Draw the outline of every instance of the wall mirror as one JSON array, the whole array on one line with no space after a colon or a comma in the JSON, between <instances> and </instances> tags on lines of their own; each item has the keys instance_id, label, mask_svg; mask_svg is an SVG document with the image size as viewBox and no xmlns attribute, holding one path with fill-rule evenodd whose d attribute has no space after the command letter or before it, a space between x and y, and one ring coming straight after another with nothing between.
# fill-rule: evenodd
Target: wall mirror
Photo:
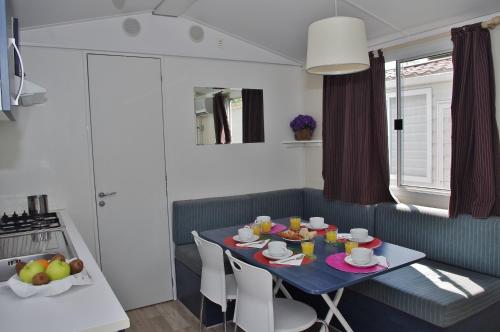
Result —
<instances>
[{"instance_id":1,"label":"wall mirror","mask_svg":"<svg viewBox=\"0 0 500 332\"><path fill-rule=\"evenodd\" d=\"M212 87L194 87L194 107L196 123L196 139L198 145L253 143L264 142L264 119L263 90L259 89L224 88Z\"/></svg>"}]
</instances>

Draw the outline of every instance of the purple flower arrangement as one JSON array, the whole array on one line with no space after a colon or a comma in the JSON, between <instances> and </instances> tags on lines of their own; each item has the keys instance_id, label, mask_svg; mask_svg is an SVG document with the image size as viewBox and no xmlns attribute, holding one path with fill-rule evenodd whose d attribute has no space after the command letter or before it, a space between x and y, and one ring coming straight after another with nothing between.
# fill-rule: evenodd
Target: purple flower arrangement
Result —
<instances>
[{"instance_id":1,"label":"purple flower arrangement","mask_svg":"<svg viewBox=\"0 0 500 332\"><path fill-rule=\"evenodd\" d=\"M309 128L312 132L316 127L316 122L311 116L307 115L301 115L301 114L296 117L290 122L290 126L294 132L299 131L299 130Z\"/></svg>"}]
</instances>

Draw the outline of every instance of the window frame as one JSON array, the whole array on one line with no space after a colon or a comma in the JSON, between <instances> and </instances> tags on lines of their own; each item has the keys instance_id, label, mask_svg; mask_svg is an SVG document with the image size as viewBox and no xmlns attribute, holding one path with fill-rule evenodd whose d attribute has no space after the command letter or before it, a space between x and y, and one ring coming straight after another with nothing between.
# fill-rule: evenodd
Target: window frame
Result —
<instances>
[{"instance_id":1,"label":"window frame","mask_svg":"<svg viewBox=\"0 0 500 332\"><path fill-rule=\"evenodd\" d=\"M403 149L403 141L404 119L402 112L402 101L404 97L404 93L407 89L402 86L401 77L401 63L413 61L426 57L430 58L452 56L452 49L420 54L419 55L392 60L396 62L396 119L388 119L391 129L394 130L394 120L399 119L403 119L403 130L396 130L397 143L396 154L397 167L396 176L396 184L390 186L391 192L401 201L408 202L414 204L440 208L448 208L448 202L450 194L450 190L446 189L435 188L427 186L410 185L402 183ZM428 138L430 133L430 139L427 144L431 146L431 150L426 153L431 155L427 162L427 167L430 163L431 167L430 177L432 181L432 93L431 91L430 101L431 105L430 109L426 110L431 113L427 118L427 124L430 125L431 130L427 132ZM433 89L431 88L417 88L417 90ZM389 106L387 102L389 99L386 93L386 104ZM439 125L439 117L436 124ZM440 111L436 108L436 112Z\"/></svg>"}]
</instances>

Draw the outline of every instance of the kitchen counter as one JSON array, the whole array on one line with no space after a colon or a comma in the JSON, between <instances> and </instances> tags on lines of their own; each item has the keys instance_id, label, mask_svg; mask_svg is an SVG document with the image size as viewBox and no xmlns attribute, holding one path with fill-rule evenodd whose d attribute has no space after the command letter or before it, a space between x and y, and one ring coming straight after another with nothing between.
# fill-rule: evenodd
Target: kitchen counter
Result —
<instances>
[{"instance_id":1,"label":"kitchen counter","mask_svg":"<svg viewBox=\"0 0 500 332\"><path fill-rule=\"evenodd\" d=\"M93 284L86 286L74 286L68 291L55 297L28 298L24 299L18 297L5 285L0 285L0 331L19 332L47 331L54 332L85 331L99 332L103 331L117 331L129 328L130 324L128 317L77 230L74 224L66 211L58 211L63 222L66 226L68 235L76 251L79 258L83 260L87 270L93 280Z\"/></svg>"}]
</instances>

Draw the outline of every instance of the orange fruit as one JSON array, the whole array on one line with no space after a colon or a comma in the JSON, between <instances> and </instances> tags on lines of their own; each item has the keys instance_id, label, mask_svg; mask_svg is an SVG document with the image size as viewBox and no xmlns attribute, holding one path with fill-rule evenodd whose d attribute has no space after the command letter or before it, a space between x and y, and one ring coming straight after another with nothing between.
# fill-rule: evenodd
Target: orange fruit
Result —
<instances>
[{"instance_id":1,"label":"orange fruit","mask_svg":"<svg viewBox=\"0 0 500 332\"><path fill-rule=\"evenodd\" d=\"M37 259L39 260L35 260L40 264L44 267L45 270L48 267L49 263L49 261L45 259Z\"/></svg>"}]
</instances>

